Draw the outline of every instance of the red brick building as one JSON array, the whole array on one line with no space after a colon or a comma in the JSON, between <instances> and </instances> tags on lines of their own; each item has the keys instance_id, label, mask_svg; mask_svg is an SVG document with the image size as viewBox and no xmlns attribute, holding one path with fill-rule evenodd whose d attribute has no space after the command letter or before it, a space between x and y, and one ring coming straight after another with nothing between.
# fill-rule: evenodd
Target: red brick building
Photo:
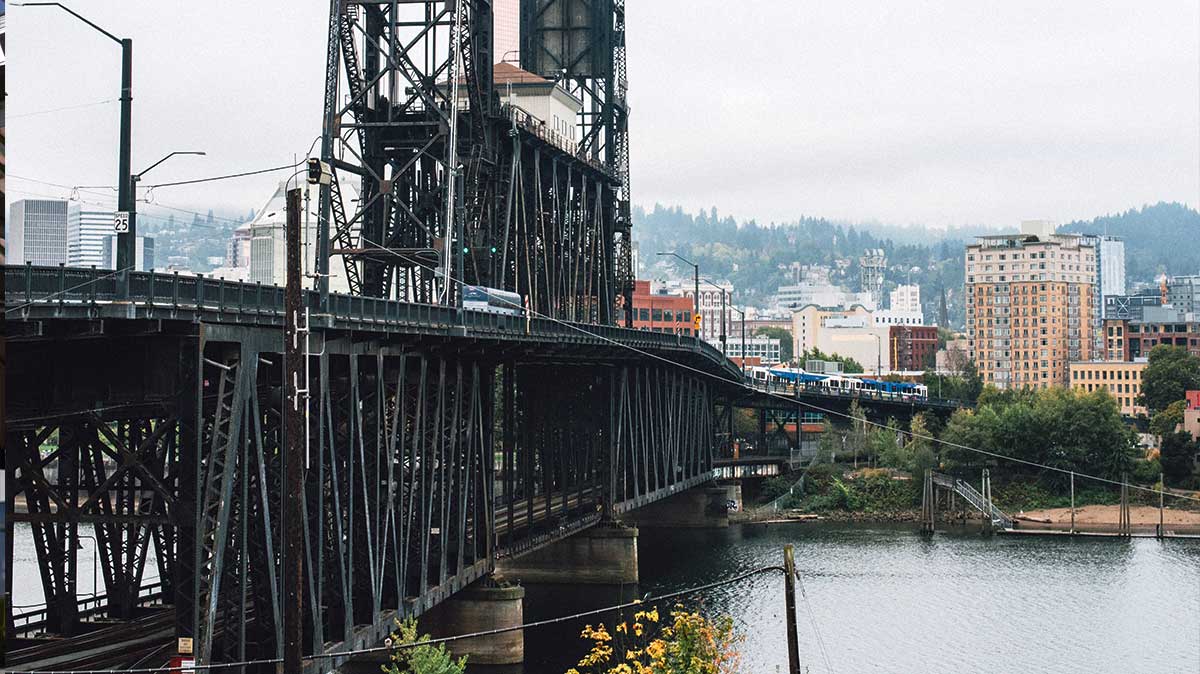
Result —
<instances>
[{"instance_id":1,"label":"red brick building","mask_svg":"<svg viewBox=\"0 0 1200 674\"><path fill-rule=\"evenodd\" d=\"M936 326L891 325L889 331L889 347L891 371L922 371L933 367L937 350L938 335Z\"/></svg>"},{"instance_id":2,"label":"red brick building","mask_svg":"<svg viewBox=\"0 0 1200 674\"><path fill-rule=\"evenodd\" d=\"M679 295L659 294L652 293L650 281L636 279L633 297L633 306L634 310L633 323L634 328L659 332L691 336L693 332L692 314L693 310L693 299Z\"/></svg>"}]
</instances>

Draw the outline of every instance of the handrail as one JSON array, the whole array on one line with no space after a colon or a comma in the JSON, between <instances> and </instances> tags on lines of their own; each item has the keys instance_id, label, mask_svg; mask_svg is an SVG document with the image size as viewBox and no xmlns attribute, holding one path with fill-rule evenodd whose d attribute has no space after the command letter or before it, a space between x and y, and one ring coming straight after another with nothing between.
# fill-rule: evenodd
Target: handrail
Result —
<instances>
[{"instance_id":1,"label":"handrail","mask_svg":"<svg viewBox=\"0 0 1200 674\"><path fill-rule=\"evenodd\" d=\"M12 619L14 627L38 627L47 620L49 615L49 609L48 604L44 603L31 610L13 614ZM102 611L109 598L107 593L77 598L78 611L82 615L90 615ZM160 598L163 594L163 582L159 581L141 586L138 591L138 605Z\"/></svg>"},{"instance_id":2,"label":"handrail","mask_svg":"<svg viewBox=\"0 0 1200 674\"><path fill-rule=\"evenodd\" d=\"M9 319L26 318L31 307L50 307L55 318L80 310L95 318L103 305L121 304L138 305L168 316L189 312L214 312L221 316L230 316L238 322L266 321L277 325L284 318L284 289L278 286L227 280L196 275L154 272L128 272L128 297L122 297L116 273L94 268L25 265L4 267L6 315ZM345 327L376 326L422 327L449 330L464 328L476 333L529 336L587 343L610 340L633 348L684 350L697 353L713 364L719 364L729 377L738 376L741 371L715 347L698 338L609 326L473 310L335 293L329 294L329 327L341 327L347 322L355 323ZM314 310L320 306L317 290L305 290L305 304Z\"/></svg>"},{"instance_id":3,"label":"handrail","mask_svg":"<svg viewBox=\"0 0 1200 674\"><path fill-rule=\"evenodd\" d=\"M950 489L961 496L977 509L989 516L993 523L999 523L1006 528L1010 528L1014 525L1012 517L1005 513L993 503L986 500L980 492L963 479L939 473L933 471L932 476L934 483L941 487Z\"/></svg>"}]
</instances>

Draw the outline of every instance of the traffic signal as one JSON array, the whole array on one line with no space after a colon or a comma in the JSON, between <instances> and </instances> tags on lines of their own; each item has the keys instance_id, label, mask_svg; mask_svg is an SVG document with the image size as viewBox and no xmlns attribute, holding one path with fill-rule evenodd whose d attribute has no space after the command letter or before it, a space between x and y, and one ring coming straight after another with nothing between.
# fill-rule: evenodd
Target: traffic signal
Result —
<instances>
[{"instance_id":1,"label":"traffic signal","mask_svg":"<svg viewBox=\"0 0 1200 674\"><path fill-rule=\"evenodd\" d=\"M313 184L330 185L332 178L330 165L316 158L308 158L306 162L307 176L307 183Z\"/></svg>"},{"instance_id":2,"label":"traffic signal","mask_svg":"<svg viewBox=\"0 0 1200 674\"><path fill-rule=\"evenodd\" d=\"M701 314L695 314L693 317L693 325L694 331L698 333L700 331L702 320Z\"/></svg>"}]
</instances>

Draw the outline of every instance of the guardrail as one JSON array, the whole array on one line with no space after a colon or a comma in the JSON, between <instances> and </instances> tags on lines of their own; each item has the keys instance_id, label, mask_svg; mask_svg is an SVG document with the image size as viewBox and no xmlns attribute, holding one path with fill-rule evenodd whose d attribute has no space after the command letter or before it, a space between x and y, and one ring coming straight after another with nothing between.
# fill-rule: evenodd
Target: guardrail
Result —
<instances>
[{"instance_id":1,"label":"guardrail","mask_svg":"<svg viewBox=\"0 0 1200 674\"><path fill-rule=\"evenodd\" d=\"M49 618L49 610L45 603L26 611L13 613L12 618L14 629L19 632L28 632L42 627ZM77 598L78 613L82 616L93 616L102 613L108 600L108 594ZM159 581L142 586L138 592L138 605L143 605L161 598L163 593L163 583Z\"/></svg>"},{"instance_id":2,"label":"guardrail","mask_svg":"<svg viewBox=\"0 0 1200 674\"><path fill-rule=\"evenodd\" d=\"M104 269L29 265L4 267L6 319L28 319L35 310L48 310L52 317L98 317L103 313L134 317L112 309L116 306L135 307L148 317L202 320L220 323L282 325L284 317L284 289L277 286L176 273L128 272L127 283L115 272ZM530 337L562 342L607 343L640 349L687 351L696 353L717 366L732 380L740 376L740 370L715 347L695 337L560 320L350 295L330 293L327 313L321 313L319 292L306 289L304 299L316 326L364 330L417 328L450 334L458 331L501 337Z\"/></svg>"}]
</instances>

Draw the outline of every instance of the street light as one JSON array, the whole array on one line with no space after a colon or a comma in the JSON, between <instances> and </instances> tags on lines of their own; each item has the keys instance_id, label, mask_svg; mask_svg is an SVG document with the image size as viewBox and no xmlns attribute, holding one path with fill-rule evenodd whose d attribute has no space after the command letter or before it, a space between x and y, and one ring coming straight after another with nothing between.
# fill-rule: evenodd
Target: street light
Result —
<instances>
[{"instance_id":1,"label":"street light","mask_svg":"<svg viewBox=\"0 0 1200 674\"><path fill-rule=\"evenodd\" d=\"M119 239L124 234L118 234L118 262L116 266L119 270L128 267L132 268L136 266L136 187L146 173L176 155L193 155L206 156L204 151L173 151L140 172L129 176L129 192L131 197L127 208L121 210L128 211L128 230L130 237L128 256L124 265L119 261L121 252L123 249Z\"/></svg>"},{"instance_id":2,"label":"street light","mask_svg":"<svg viewBox=\"0 0 1200 674\"><path fill-rule=\"evenodd\" d=\"M700 314L699 299L699 276L698 265L674 252L657 252L656 256L673 256L687 264L693 267L694 275L694 307L693 316L697 316Z\"/></svg>"},{"instance_id":3,"label":"street light","mask_svg":"<svg viewBox=\"0 0 1200 674\"><path fill-rule=\"evenodd\" d=\"M94 546L92 560L93 574L92 597L95 598L99 597L97 563L99 552L98 542L94 535L79 535L77 532L75 547L76 550L83 550L81 540L88 539L92 541Z\"/></svg>"},{"instance_id":4,"label":"street light","mask_svg":"<svg viewBox=\"0 0 1200 674\"><path fill-rule=\"evenodd\" d=\"M746 364L746 336L745 327L746 316L745 312L732 305L730 307L733 311L737 311L740 315L741 327L741 350L740 348L742 370L743 376L745 376Z\"/></svg>"},{"instance_id":5,"label":"street light","mask_svg":"<svg viewBox=\"0 0 1200 674\"><path fill-rule=\"evenodd\" d=\"M881 340L880 335L872 333L872 335L875 339L877 343L877 359L876 378L878 379L881 375Z\"/></svg>"},{"instance_id":6,"label":"street light","mask_svg":"<svg viewBox=\"0 0 1200 674\"><path fill-rule=\"evenodd\" d=\"M728 293L723 287L718 285L709 279L702 279L708 284L721 291L721 328L719 338L722 354L728 357L727 351L726 318L727 314L726 301Z\"/></svg>"},{"instance_id":7,"label":"street light","mask_svg":"<svg viewBox=\"0 0 1200 674\"><path fill-rule=\"evenodd\" d=\"M120 122L118 196L118 210L132 213L134 198L132 191L131 168L131 114L132 92L132 40L127 38L118 38L60 2L26 2L21 5L26 7L41 6L58 7L120 45L122 49L121 107ZM127 277L126 270L134 264L136 247L136 232L134 223L131 215L127 232L117 232L117 256L115 266L121 278L126 280L123 285L127 287Z\"/></svg>"}]
</instances>

